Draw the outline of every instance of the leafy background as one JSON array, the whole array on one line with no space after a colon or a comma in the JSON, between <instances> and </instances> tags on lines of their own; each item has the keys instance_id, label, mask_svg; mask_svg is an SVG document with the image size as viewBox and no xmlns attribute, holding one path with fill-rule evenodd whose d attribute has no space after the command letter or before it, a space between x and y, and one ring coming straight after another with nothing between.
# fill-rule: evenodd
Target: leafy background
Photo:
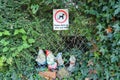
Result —
<instances>
[{"instance_id":1,"label":"leafy background","mask_svg":"<svg viewBox=\"0 0 120 80\"><path fill-rule=\"evenodd\" d=\"M36 80L41 79L43 80L38 74L36 70L36 64L35 59L37 55L38 49L39 47L43 49L49 49L53 51L56 56L57 52L64 50L63 56L66 63L69 62L65 59L68 59L70 54L74 54L77 58L76 69L69 79L70 80L83 80L86 78L97 80L97 79L102 80L106 79L107 80L119 80L120 78L120 23L120 0L93 0L60 0L62 1L56 0L4 0L0 0L0 79L3 80ZM65 8L69 9L70 19L70 29L67 31L53 31L52 26L53 22L52 21L52 13L53 9L59 9L61 8ZM89 40L89 44L91 47L90 51L88 51L84 53L77 49L72 49L68 51L65 51L65 47L64 44L61 44L62 40L62 36L84 36ZM109 27L112 28L112 32L108 33L106 31Z\"/></svg>"}]
</instances>

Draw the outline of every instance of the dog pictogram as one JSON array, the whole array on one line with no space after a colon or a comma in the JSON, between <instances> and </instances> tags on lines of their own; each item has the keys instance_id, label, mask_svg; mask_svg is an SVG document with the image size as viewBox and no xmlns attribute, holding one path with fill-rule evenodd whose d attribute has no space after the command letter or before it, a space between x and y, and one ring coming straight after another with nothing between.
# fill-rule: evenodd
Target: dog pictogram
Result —
<instances>
[{"instance_id":1,"label":"dog pictogram","mask_svg":"<svg viewBox=\"0 0 120 80\"><path fill-rule=\"evenodd\" d=\"M64 19L64 14L60 14L58 19L62 19L60 18Z\"/></svg>"}]
</instances>

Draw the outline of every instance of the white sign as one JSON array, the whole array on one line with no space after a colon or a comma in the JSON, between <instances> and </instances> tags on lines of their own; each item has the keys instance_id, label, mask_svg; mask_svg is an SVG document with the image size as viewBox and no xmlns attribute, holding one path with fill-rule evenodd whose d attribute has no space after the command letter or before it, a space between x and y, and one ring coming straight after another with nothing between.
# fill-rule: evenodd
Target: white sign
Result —
<instances>
[{"instance_id":1,"label":"white sign","mask_svg":"<svg viewBox=\"0 0 120 80\"><path fill-rule=\"evenodd\" d=\"M53 30L68 30L69 28L69 18L68 9L53 9Z\"/></svg>"}]
</instances>

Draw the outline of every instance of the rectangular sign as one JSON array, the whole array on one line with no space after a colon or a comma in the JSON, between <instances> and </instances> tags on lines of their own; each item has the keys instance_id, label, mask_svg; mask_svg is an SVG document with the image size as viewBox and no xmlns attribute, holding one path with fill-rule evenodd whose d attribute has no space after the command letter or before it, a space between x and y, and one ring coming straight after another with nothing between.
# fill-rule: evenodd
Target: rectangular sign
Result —
<instances>
[{"instance_id":1,"label":"rectangular sign","mask_svg":"<svg viewBox=\"0 0 120 80\"><path fill-rule=\"evenodd\" d=\"M68 30L69 28L69 16L68 9L53 9L53 30Z\"/></svg>"}]
</instances>

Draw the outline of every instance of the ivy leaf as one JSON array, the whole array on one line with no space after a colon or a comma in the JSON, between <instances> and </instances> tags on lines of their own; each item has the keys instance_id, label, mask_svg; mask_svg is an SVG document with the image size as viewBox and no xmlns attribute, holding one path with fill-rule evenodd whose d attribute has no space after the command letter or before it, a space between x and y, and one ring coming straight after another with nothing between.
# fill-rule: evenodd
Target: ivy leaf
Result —
<instances>
[{"instance_id":1,"label":"ivy leaf","mask_svg":"<svg viewBox=\"0 0 120 80\"><path fill-rule=\"evenodd\" d=\"M115 8L114 16L120 13L120 6L118 2L118 5L115 6L116 10Z\"/></svg>"},{"instance_id":2,"label":"ivy leaf","mask_svg":"<svg viewBox=\"0 0 120 80\"><path fill-rule=\"evenodd\" d=\"M9 41L5 41L5 39L3 39L0 41L3 45L4 46L5 46L9 44Z\"/></svg>"},{"instance_id":3,"label":"ivy leaf","mask_svg":"<svg viewBox=\"0 0 120 80\"><path fill-rule=\"evenodd\" d=\"M0 32L0 36L2 36L2 32Z\"/></svg>"},{"instance_id":4,"label":"ivy leaf","mask_svg":"<svg viewBox=\"0 0 120 80\"><path fill-rule=\"evenodd\" d=\"M13 60L13 59L14 58L10 57L7 59L7 63L11 65Z\"/></svg>"},{"instance_id":5,"label":"ivy leaf","mask_svg":"<svg viewBox=\"0 0 120 80\"><path fill-rule=\"evenodd\" d=\"M103 6L102 12L103 11L104 11L108 10L108 6Z\"/></svg>"},{"instance_id":6,"label":"ivy leaf","mask_svg":"<svg viewBox=\"0 0 120 80\"><path fill-rule=\"evenodd\" d=\"M31 47L30 46L30 45L26 43L22 43L24 44L22 45L24 49Z\"/></svg>"},{"instance_id":7,"label":"ivy leaf","mask_svg":"<svg viewBox=\"0 0 120 80\"><path fill-rule=\"evenodd\" d=\"M4 63L7 59L5 56L2 56L1 58Z\"/></svg>"},{"instance_id":8,"label":"ivy leaf","mask_svg":"<svg viewBox=\"0 0 120 80\"><path fill-rule=\"evenodd\" d=\"M7 52L9 49L10 48L7 47L3 48L3 52Z\"/></svg>"},{"instance_id":9,"label":"ivy leaf","mask_svg":"<svg viewBox=\"0 0 120 80\"><path fill-rule=\"evenodd\" d=\"M94 0L88 0L88 3L92 2Z\"/></svg>"},{"instance_id":10,"label":"ivy leaf","mask_svg":"<svg viewBox=\"0 0 120 80\"><path fill-rule=\"evenodd\" d=\"M120 8L117 8L114 13L114 16L118 14L119 14L120 10Z\"/></svg>"},{"instance_id":11,"label":"ivy leaf","mask_svg":"<svg viewBox=\"0 0 120 80\"><path fill-rule=\"evenodd\" d=\"M19 46L17 49L19 52L23 50L23 46Z\"/></svg>"},{"instance_id":12,"label":"ivy leaf","mask_svg":"<svg viewBox=\"0 0 120 80\"><path fill-rule=\"evenodd\" d=\"M14 35L17 35L19 32L19 30L15 30Z\"/></svg>"},{"instance_id":13,"label":"ivy leaf","mask_svg":"<svg viewBox=\"0 0 120 80\"><path fill-rule=\"evenodd\" d=\"M119 24L114 24L116 25L113 25L114 30L115 28L114 34L115 34L120 31L120 27Z\"/></svg>"},{"instance_id":14,"label":"ivy leaf","mask_svg":"<svg viewBox=\"0 0 120 80\"><path fill-rule=\"evenodd\" d=\"M13 51L17 48L14 47L9 49L11 50L12 51Z\"/></svg>"},{"instance_id":15,"label":"ivy leaf","mask_svg":"<svg viewBox=\"0 0 120 80\"><path fill-rule=\"evenodd\" d=\"M120 45L120 39L117 44L118 45Z\"/></svg>"},{"instance_id":16,"label":"ivy leaf","mask_svg":"<svg viewBox=\"0 0 120 80\"><path fill-rule=\"evenodd\" d=\"M20 53L17 51L11 55L13 56L11 57L14 57L18 55Z\"/></svg>"},{"instance_id":17,"label":"ivy leaf","mask_svg":"<svg viewBox=\"0 0 120 80\"><path fill-rule=\"evenodd\" d=\"M17 80L18 78L18 77L15 71L13 71L12 74L11 78L13 79L11 80Z\"/></svg>"},{"instance_id":18,"label":"ivy leaf","mask_svg":"<svg viewBox=\"0 0 120 80\"><path fill-rule=\"evenodd\" d=\"M10 32L6 30L2 33L5 35L10 35Z\"/></svg>"},{"instance_id":19,"label":"ivy leaf","mask_svg":"<svg viewBox=\"0 0 120 80\"><path fill-rule=\"evenodd\" d=\"M111 57L111 62L115 62L118 61L118 57L116 56L114 55L116 54L112 54Z\"/></svg>"},{"instance_id":20,"label":"ivy leaf","mask_svg":"<svg viewBox=\"0 0 120 80\"><path fill-rule=\"evenodd\" d=\"M109 73L108 69L105 69L105 73L104 74L106 75L106 79L108 80L110 76L110 71Z\"/></svg>"},{"instance_id":21,"label":"ivy leaf","mask_svg":"<svg viewBox=\"0 0 120 80\"><path fill-rule=\"evenodd\" d=\"M4 46L8 45L9 43L9 41L5 41L7 42L4 42Z\"/></svg>"},{"instance_id":22,"label":"ivy leaf","mask_svg":"<svg viewBox=\"0 0 120 80\"><path fill-rule=\"evenodd\" d=\"M22 38L25 42L27 38L27 36L25 35L23 35Z\"/></svg>"},{"instance_id":23,"label":"ivy leaf","mask_svg":"<svg viewBox=\"0 0 120 80\"><path fill-rule=\"evenodd\" d=\"M100 51L103 55L108 52L107 48L105 46L101 46Z\"/></svg>"},{"instance_id":24,"label":"ivy leaf","mask_svg":"<svg viewBox=\"0 0 120 80\"><path fill-rule=\"evenodd\" d=\"M101 30L104 28L100 23L97 27L97 28L101 33Z\"/></svg>"},{"instance_id":25,"label":"ivy leaf","mask_svg":"<svg viewBox=\"0 0 120 80\"><path fill-rule=\"evenodd\" d=\"M100 41L106 40L108 38L102 34L100 34L99 37L100 37Z\"/></svg>"},{"instance_id":26,"label":"ivy leaf","mask_svg":"<svg viewBox=\"0 0 120 80\"><path fill-rule=\"evenodd\" d=\"M0 69L4 64L1 58L0 59Z\"/></svg>"},{"instance_id":27,"label":"ivy leaf","mask_svg":"<svg viewBox=\"0 0 120 80\"><path fill-rule=\"evenodd\" d=\"M5 39L2 39L2 40L0 41L3 45L5 41Z\"/></svg>"},{"instance_id":28,"label":"ivy leaf","mask_svg":"<svg viewBox=\"0 0 120 80\"><path fill-rule=\"evenodd\" d=\"M98 16L98 12L96 10L90 9L92 10L85 10L86 13Z\"/></svg>"},{"instance_id":29,"label":"ivy leaf","mask_svg":"<svg viewBox=\"0 0 120 80\"><path fill-rule=\"evenodd\" d=\"M114 34L115 39L118 40L120 39L120 33L116 33L118 34Z\"/></svg>"},{"instance_id":30,"label":"ivy leaf","mask_svg":"<svg viewBox=\"0 0 120 80\"><path fill-rule=\"evenodd\" d=\"M15 30L14 35L16 35L20 33L25 34L26 34L26 31L22 28L23 29L19 29Z\"/></svg>"},{"instance_id":31,"label":"ivy leaf","mask_svg":"<svg viewBox=\"0 0 120 80\"><path fill-rule=\"evenodd\" d=\"M26 34L26 32L23 28L19 30L20 33L25 34Z\"/></svg>"},{"instance_id":32,"label":"ivy leaf","mask_svg":"<svg viewBox=\"0 0 120 80\"><path fill-rule=\"evenodd\" d=\"M94 54L95 58L99 58L99 54L100 56L99 52L94 52Z\"/></svg>"},{"instance_id":33,"label":"ivy leaf","mask_svg":"<svg viewBox=\"0 0 120 80\"><path fill-rule=\"evenodd\" d=\"M34 43L36 41L33 39L28 39L29 44L30 43Z\"/></svg>"},{"instance_id":34,"label":"ivy leaf","mask_svg":"<svg viewBox=\"0 0 120 80\"><path fill-rule=\"evenodd\" d=\"M56 1L58 0L53 0L54 3L58 2Z\"/></svg>"},{"instance_id":35,"label":"ivy leaf","mask_svg":"<svg viewBox=\"0 0 120 80\"><path fill-rule=\"evenodd\" d=\"M37 10L38 12L39 6L40 5L31 5L32 13L35 14L36 14Z\"/></svg>"}]
</instances>

